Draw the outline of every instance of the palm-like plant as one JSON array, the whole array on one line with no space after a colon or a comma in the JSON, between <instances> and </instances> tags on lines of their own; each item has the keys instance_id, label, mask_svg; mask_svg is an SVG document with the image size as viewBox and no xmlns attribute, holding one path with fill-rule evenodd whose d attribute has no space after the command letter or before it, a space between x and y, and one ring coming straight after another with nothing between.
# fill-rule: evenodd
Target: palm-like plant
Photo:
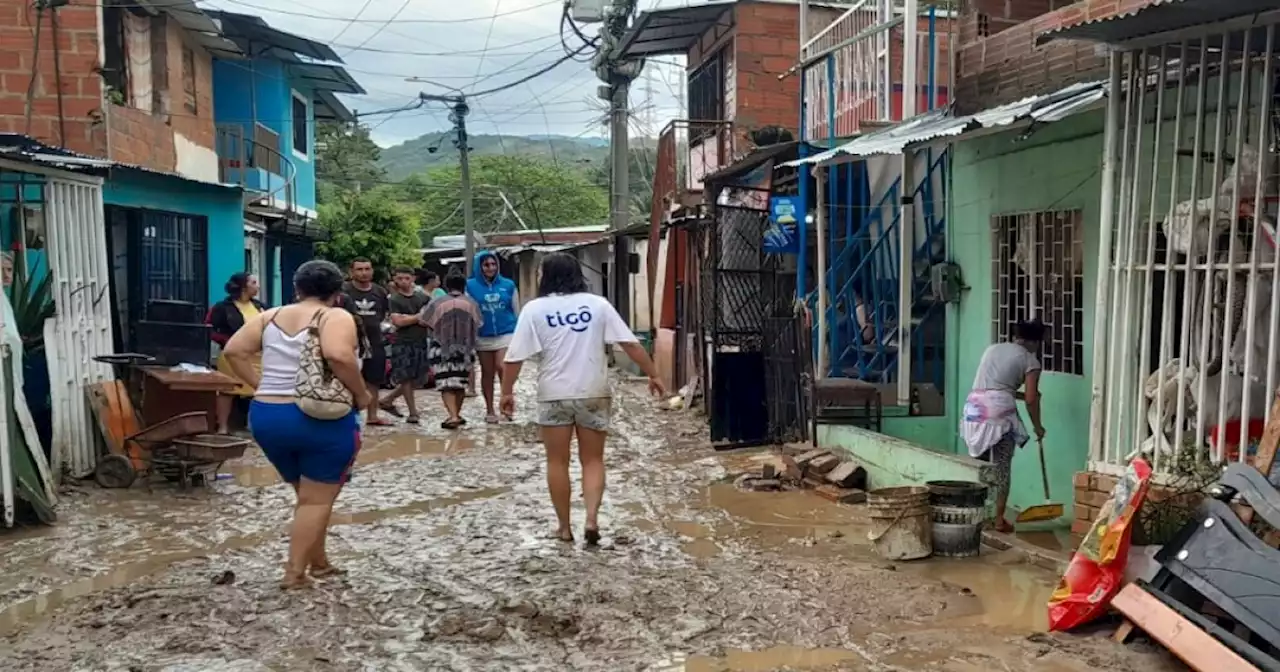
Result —
<instances>
[{"instance_id":1,"label":"palm-like plant","mask_svg":"<svg viewBox=\"0 0 1280 672\"><path fill-rule=\"evenodd\" d=\"M10 221L10 239L13 243L13 280L8 292L17 328L22 340L25 354L29 355L41 352L44 347L43 329L45 321L55 315L55 306L52 294L52 272L39 272L43 267L45 255L38 255L36 267L28 269L26 262L26 249L24 243L24 228L21 217L12 217Z\"/></svg>"}]
</instances>

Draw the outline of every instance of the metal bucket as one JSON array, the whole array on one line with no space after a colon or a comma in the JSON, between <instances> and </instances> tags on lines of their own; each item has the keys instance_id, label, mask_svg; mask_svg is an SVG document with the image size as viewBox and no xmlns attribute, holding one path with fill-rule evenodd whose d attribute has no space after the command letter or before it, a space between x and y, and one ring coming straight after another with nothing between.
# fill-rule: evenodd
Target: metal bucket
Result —
<instances>
[{"instance_id":1,"label":"metal bucket","mask_svg":"<svg viewBox=\"0 0 1280 672\"><path fill-rule=\"evenodd\" d=\"M975 557L980 554L983 524L986 514L986 506L966 507L938 506L931 506L933 549L936 555L944 557Z\"/></svg>"},{"instance_id":2,"label":"metal bucket","mask_svg":"<svg viewBox=\"0 0 1280 672\"><path fill-rule=\"evenodd\" d=\"M986 517L986 503L988 487L980 483L959 481L932 481L927 484L930 494L933 543L933 554L944 557L974 557L980 554L983 523Z\"/></svg>"},{"instance_id":3,"label":"metal bucket","mask_svg":"<svg viewBox=\"0 0 1280 672\"><path fill-rule=\"evenodd\" d=\"M932 554L932 512L929 503L930 490L926 487L909 486L873 490L867 494L867 504L870 520L868 537L880 557L890 560L909 560L925 558Z\"/></svg>"}]
</instances>

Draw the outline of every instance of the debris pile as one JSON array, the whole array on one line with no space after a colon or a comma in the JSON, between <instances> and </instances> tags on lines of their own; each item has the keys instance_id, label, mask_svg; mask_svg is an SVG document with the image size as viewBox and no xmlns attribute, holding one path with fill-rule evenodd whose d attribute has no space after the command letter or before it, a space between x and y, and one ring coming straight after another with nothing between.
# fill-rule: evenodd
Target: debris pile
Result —
<instances>
[{"instance_id":1,"label":"debris pile","mask_svg":"<svg viewBox=\"0 0 1280 672\"><path fill-rule=\"evenodd\" d=\"M840 457L825 449L813 449L796 454L784 452L767 456L762 460L760 471L744 473L736 479L735 486L742 490L757 491L768 491L810 489L820 496L831 501L847 504L865 503L867 475L866 470L851 460Z\"/></svg>"}]
</instances>

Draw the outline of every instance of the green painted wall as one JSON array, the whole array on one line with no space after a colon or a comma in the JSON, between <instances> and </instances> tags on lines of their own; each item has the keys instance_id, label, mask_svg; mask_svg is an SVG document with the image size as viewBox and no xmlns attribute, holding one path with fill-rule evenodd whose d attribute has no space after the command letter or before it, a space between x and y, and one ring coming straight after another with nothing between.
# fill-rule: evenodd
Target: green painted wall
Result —
<instances>
[{"instance_id":1,"label":"green painted wall","mask_svg":"<svg viewBox=\"0 0 1280 672\"><path fill-rule=\"evenodd\" d=\"M889 417L890 408L886 408L882 423L882 432L889 436L903 439L936 451L949 454L954 453L957 422L948 416L915 416Z\"/></svg>"},{"instance_id":2,"label":"green painted wall","mask_svg":"<svg viewBox=\"0 0 1280 672\"><path fill-rule=\"evenodd\" d=\"M1102 113L1080 115L1043 127L1026 139L1019 140L1020 130L965 141L954 146L950 251L969 288L955 309L947 347L949 376L947 394L953 452L967 455L967 448L954 430L979 361L986 347L993 343L991 217L1030 211L1081 209L1084 217L1084 376L1046 372L1042 377L1046 453L1052 499L1070 506L1072 497L1072 476L1087 464L1093 327L1096 286L1102 155L1103 151ZM1034 441L1015 455L1009 505L1020 508L1045 501Z\"/></svg>"}]
</instances>

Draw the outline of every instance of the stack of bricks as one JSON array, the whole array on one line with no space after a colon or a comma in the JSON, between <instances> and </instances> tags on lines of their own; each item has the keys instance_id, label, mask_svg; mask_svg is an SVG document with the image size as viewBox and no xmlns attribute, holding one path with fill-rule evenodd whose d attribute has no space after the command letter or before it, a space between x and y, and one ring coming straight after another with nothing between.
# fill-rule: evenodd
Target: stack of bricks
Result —
<instances>
[{"instance_id":1,"label":"stack of bricks","mask_svg":"<svg viewBox=\"0 0 1280 672\"><path fill-rule=\"evenodd\" d=\"M1064 6L1060 0L973 0L961 20L962 41L957 56L957 100L961 113L969 113L1036 95L1050 93L1073 83L1106 79L1106 48L1092 43L1057 39L1037 47L1036 39L1043 34L1084 22L1104 20L1144 8L1156 0L1083 0Z\"/></svg>"},{"instance_id":2,"label":"stack of bricks","mask_svg":"<svg viewBox=\"0 0 1280 672\"><path fill-rule=\"evenodd\" d=\"M1087 533L1097 518L1101 507L1106 503L1119 480L1117 477L1091 472L1080 472L1074 475L1074 513L1071 533L1078 534Z\"/></svg>"},{"instance_id":3,"label":"stack of bricks","mask_svg":"<svg viewBox=\"0 0 1280 672\"><path fill-rule=\"evenodd\" d=\"M1119 477L1092 472L1077 472L1074 477L1074 511L1072 533L1083 534L1088 532L1099 515L1101 509L1110 498L1114 489L1119 481ZM1174 493L1170 489L1153 483L1149 486L1145 502L1159 502L1170 498ZM1199 495L1178 495L1198 501ZM1188 501L1179 503L1194 506L1196 501Z\"/></svg>"}]
</instances>

